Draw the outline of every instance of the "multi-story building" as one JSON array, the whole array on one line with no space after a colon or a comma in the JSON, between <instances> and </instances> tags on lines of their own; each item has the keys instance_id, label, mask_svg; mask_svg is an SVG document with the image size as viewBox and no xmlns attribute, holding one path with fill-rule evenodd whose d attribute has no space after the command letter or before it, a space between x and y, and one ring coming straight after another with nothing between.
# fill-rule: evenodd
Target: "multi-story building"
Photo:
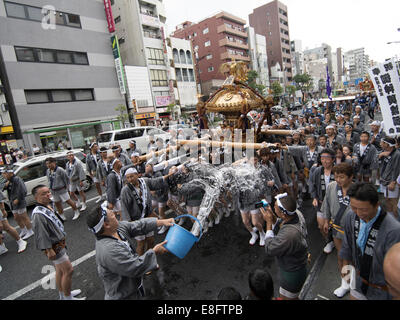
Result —
<instances>
[{"instance_id":1,"label":"multi-story building","mask_svg":"<svg viewBox=\"0 0 400 320\"><path fill-rule=\"evenodd\" d=\"M148 124L153 123L155 119L164 118L169 118L170 114L167 110L167 106L175 102L175 98L170 83L168 59L165 32L166 15L164 6L162 0L114 0L110 2L114 18L116 31L118 37L122 61L125 67L136 67L130 70L140 70L140 81L146 88L149 80L152 94L152 99L145 93L146 98L138 98L137 87L128 86L128 93L129 101L136 100L136 112L134 111L136 120L144 121ZM136 77L136 73L127 72L127 83L135 83L139 79L130 79L130 77ZM134 105L130 104L130 108L134 109ZM147 69L147 77L145 70Z\"/></svg>"},{"instance_id":2,"label":"multi-story building","mask_svg":"<svg viewBox=\"0 0 400 320\"><path fill-rule=\"evenodd\" d=\"M253 10L253 13L249 15L249 21L250 27L254 28L256 33L266 37L267 45L267 51L269 68L275 67L278 62L284 74L284 80L285 84L291 84L293 76L289 29L288 12L287 6L276 0L273 1Z\"/></svg>"},{"instance_id":3,"label":"multi-story building","mask_svg":"<svg viewBox=\"0 0 400 320\"><path fill-rule=\"evenodd\" d=\"M1 109L0 110L0 153L6 153L9 149L18 147L17 146L16 140L15 136L13 126L10 115L8 111L9 107L6 100L5 93L5 88L0 79L0 105ZM0 163L5 160L0 158Z\"/></svg>"},{"instance_id":4,"label":"multi-story building","mask_svg":"<svg viewBox=\"0 0 400 320\"><path fill-rule=\"evenodd\" d=\"M196 66L201 84L202 94L208 95L219 88L225 80L225 76L219 72L220 67L223 63L233 61L231 60L250 62L250 58L248 54L249 47L248 42L248 36L245 29L246 21L226 12L223 11L219 13L203 20L197 23L187 21L176 27L175 31L171 36L192 41L196 59Z\"/></svg>"},{"instance_id":5,"label":"multi-story building","mask_svg":"<svg viewBox=\"0 0 400 320\"><path fill-rule=\"evenodd\" d=\"M125 105L125 100L120 91L112 50L109 31L107 27L104 2L91 0L83 3L79 0L14 0L10 1L0 0L0 31L1 47L0 62L1 78L16 140L19 146L23 145L32 151L33 144L51 150L61 141L74 148L87 146L101 131L111 129L113 122L117 122L118 112L114 109L121 104Z\"/></svg>"},{"instance_id":6,"label":"multi-story building","mask_svg":"<svg viewBox=\"0 0 400 320\"><path fill-rule=\"evenodd\" d=\"M249 27L247 28L248 36L249 46L251 61L251 69L257 72L258 76L257 80L257 84L265 86L267 90L270 87L269 76L268 60L267 53L266 40L265 36L259 35L255 33L254 28Z\"/></svg>"},{"instance_id":7,"label":"multi-story building","mask_svg":"<svg viewBox=\"0 0 400 320\"><path fill-rule=\"evenodd\" d=\"M369 56L365 52L365 48L360 48L353 50L349 51L344 54L344 60L347 67L347 72L346 76L348 81L353 82L361 82L368 74L369 60Z\"/></svg>"},{"instance_id":8,"label":"multi-story building","mask_svg":"<svg viewBox=\"0 0 400 320\"><path fill-rule=\"evenodd\" d=\"M292 72L293 76L299 75L300 74L304 74L304 54L302 48L302 41L300 40L294 40L292 41L291 42L291 51L292 67Z\"/></svg>"},{"instance_id":9,"label":"multi-story building","mask_svg":"<svg viewBox=\"0 0 400 320\"><path fill-rule=\"evenodd\" d=\"M181 109L176 112L179 116L181 113L186 114L190 114L196 112L197 97L196 74L192 46L191 41L172 37L167 39L168 49L169 64L171 68L170 72L171 76L171 80L175 83L174 87L176 103Z\"/></svg>"}]
</instances>

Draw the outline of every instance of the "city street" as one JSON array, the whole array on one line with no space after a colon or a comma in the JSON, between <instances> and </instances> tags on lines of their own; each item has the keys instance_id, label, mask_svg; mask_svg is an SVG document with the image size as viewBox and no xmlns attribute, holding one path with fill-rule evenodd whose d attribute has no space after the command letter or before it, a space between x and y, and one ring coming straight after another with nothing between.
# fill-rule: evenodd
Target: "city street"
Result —
<instances>
[{"instance_id":1,"label":"city street","mask_svg":"<svg viewBox=\"0 0 400 320\"><path fill-rule=\"evenodd\" d=\"M240 291L243 297L248 293L247 278L249 271L255 268L268 268L274 279L276 295L278 294L278 285L279 281L276 266L273 260L266 259L263 248L248 246L249 235L243 226L238 215L231 215L209 231L184 259L180 260L171 254L167 254L158 259L160 270L145 279L145 285L150 299L188 300L215 299L220 289L227 286L234 286ZM52 300L59 298L56 290L44 289L51 282L46 278L52 270L45 255L35 249L33 237L28 240L29 244L27 250L21 254L16 254L16 244L7 234L5 238L6 245L9 249L8 253L0 256L0 260L3 270L0 274L0 299L12 299L29 300L33 299ZM97 274L94 253L95 239L86 227L85 212L78 221L71 221L72 215L71 210L67 210L66 215L69 219L66 224L68 254L74 266L73 289L80 288L88 300L98 300L104 298L103 286ZM315 211L309 205L304 212L308 224L310 249L312 256L312 266L322 251L323 244L322 239L316 226ZM318 280L318 290L310 295L316 296L319 292L323 296L329 297L327 290L332 291L338 282L338 275L334 271L336 264L334 254L327 259L327 265ZM94 207L96 198L95 190L92 188L88 194L88 199L93 199L89 204L89 208ZM162 241L165 236L156 236L157 243ZM10 218L10 224L15 225L14 220Z\"/></svg>"}]
</instances>

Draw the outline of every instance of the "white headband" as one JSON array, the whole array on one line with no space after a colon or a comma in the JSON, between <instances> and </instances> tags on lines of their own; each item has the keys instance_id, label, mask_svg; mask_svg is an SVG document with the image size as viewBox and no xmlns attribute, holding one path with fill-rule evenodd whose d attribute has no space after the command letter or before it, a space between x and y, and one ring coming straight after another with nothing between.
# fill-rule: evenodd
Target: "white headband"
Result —
<instances>
[{"instance_id":1,"label":"white headband","mask_svg":"<svg viewBox=\"0 0 400 320\"><path fill-rule=\"evenodd\" d=\"M396 147L396 144L393 144L389 142L385 139L382 139L383 142L389 145L389 147Z\"/></svg>"},{"instance_id":2,"label":"white headband","mask_svg":"<svg viewBox=\"0 0 400 320\"><path fill-rule=\"evenodd\" d=\"M126 171L125 176L125 177L130 174L138 174L138 171L134 168L130 168Z\"/></svg>"},{"instance_id":3,"label":"white headband","mask_svg":"<svg viewBox=\"0 0 400 320\"><path fill-rule=\"evenodd\" d=\"M280 199L288 197L288 194L286 193L278 195L275 198L277 202L279 208L286 214L290 216L292 216L296 214L296 211L292 212L290 212L286 209L285 209L280 200Z\"/></svg>"},{"instance_id":4,"label":"white headband","mask_svg":"<svg viewBox=\"0 0 400 320\"><path fill-rule=\"evenodd\" d=\"M108 202L106 201L101 205L102 217L97 225L92 228L89 228L89 230L95 234L97 234L102 228L104 224L105 220L105 219L107 216L107 210Z\"/></svg>"}]
</instances>

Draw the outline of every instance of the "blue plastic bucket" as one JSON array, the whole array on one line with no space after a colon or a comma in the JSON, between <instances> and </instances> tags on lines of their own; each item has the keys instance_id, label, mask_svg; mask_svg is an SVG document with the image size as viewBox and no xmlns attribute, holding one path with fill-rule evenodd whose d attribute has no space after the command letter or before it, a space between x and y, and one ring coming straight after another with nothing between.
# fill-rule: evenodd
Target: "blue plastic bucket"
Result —
<instances>
[{"instance_id":1,"label":"blue plastic bucket","mask_svg":"<svg viewBox=\"0 0 400 320\"><path fill-rule=\"evenodd\" d=\"M195 243L199 241L202 235L202 227L200 221L196 218L190 215L183 215L175 218L176 221L184 217L188 217L194 219L200 226L200 234L199 238L195 237L192 233L180 226L175 224L170 228L165 239L167 243L164 247L170 252L182 260L186 256Z\"/></svg>"}]
</instances>

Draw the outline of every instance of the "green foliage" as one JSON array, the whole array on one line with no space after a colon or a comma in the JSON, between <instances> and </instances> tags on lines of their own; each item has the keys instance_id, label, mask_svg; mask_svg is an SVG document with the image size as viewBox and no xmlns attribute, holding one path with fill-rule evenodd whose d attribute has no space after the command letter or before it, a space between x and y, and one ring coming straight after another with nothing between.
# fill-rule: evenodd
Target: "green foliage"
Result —
<instances>
[{"instance_id":1,"label":"green foliage","mask_svg":"<svg viewBox=\"0 0 400 320\"><path fill-rule=\"evenodd\" d=\"M278 81L276 81L271 84L271 89L272 93L275 98L281 97L284 91L283 87L281 85Z\"/></svg>"},{"instance_id":2,"label":"green foliage","mask_svg":"<svg viewBox=\"0 0 400 320\"><path fill-rule=\"evenodd\" d=\"M128 121L129 121L129 115L128 115L126 106L122 104L119 104L115 109L115 111L119 112L119 115L117 117L118 121L122 122L123 124Z\"/></svg>"},{"instance_id":3,"label":"green foliage","mask_svg":"<svg viewBox=\"0 0 400 320\"><path fill-rule=\"evenodd\" d=\"M257 84L257 79L259 76L257 72L253 70L250 70L248 73L247 78L248 76L247 85L250 87L254 90L258 92L259 94L264 95L264 92L266 88L266 86L259 84Z\"/></svg>"},{"instance_id":4,"label":"green foliage","mask_svg":"<svg viewBox=\"0 0 400 320\"><path fill-rule=\"evenodd\" d=\"M312 87L312 78L309 74L305 73L307 74L300 74L296 75L293 79L296 84L297 89L302 91L304 93L310 91Z\"/></svg>"}]
</instances>

